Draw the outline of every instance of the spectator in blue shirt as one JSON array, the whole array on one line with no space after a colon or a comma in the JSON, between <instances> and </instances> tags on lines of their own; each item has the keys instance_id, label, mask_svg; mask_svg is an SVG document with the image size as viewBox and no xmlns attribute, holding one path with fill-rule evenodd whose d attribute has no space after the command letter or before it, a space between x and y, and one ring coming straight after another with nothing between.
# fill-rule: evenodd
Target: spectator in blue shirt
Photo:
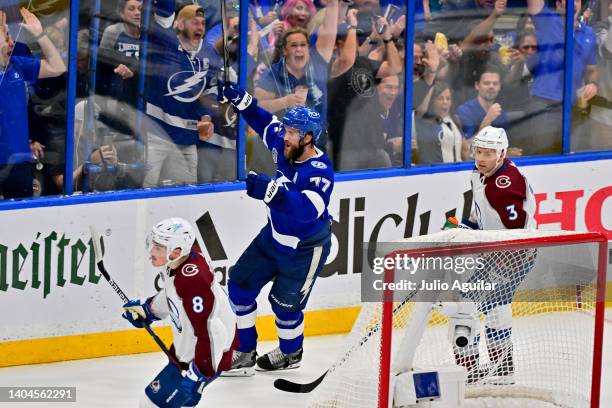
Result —
<instances>
[{"instance_id":1,"label":"spectator in blue shirt","mask_svg":"<svg viewBox=\"0 0 612 408\"><path fill-rule=\"evenodd\" d=\"M11 56L12 43L6 22L6 14L0 10L0 194L5 198L22 198L32 196L33 188L32 162L34 153L30 150L28 124L26 82L31 82L40 78L55 77L60 75L67 69L59 53L53 44L45 34L37 17L23 7L20 11L23 18L22 27L30 33L38 42L45 59L21 56ZM35 154L40 155L42 150L36 149Z\"/></svg>"},{"instance_id":2,"label":"spectator in blue shirt","mask_svg":"<svg viewBox=\"0 0 612 408\"><path fill-rule=\"evenodd\" d=\"M565 27L565 0L557 1L555 11L550 10L543 0L528 0L528 12L532 15L537 41L539 58L534 70L534 81L531 91L532 99L528 109L529 119L521 124L521 133L530 134L530 142L526 147L525 154L542 154L560 152L562 129L562 112L564 65L564 50L563 43ZM578 20L581 9L581 0L574 0L575 11L574 18L574 53L573 57L571 99L573 104L577 100L586 104L598 91L597 85L598 73L596 62L597 43L595 34L591 28Z\"/></svg>"},{"instance_id":3,"label":"spectator in blue shirt","mask_svg":"<svg viewBox=\"0 0 612 408\"><path fill-rule=\"evenodd\" d=\"M563 44L565 24L565 0L556 2L556 11L552 11L545 5L544 0L528 0L528 11L533 17L539 50L539 62L535 68L535 77L531 95L555 102L561 102L563 98L564 54ZM575 0L574 33L574 50L572 76L572 103L578 95L591 99L597 92L596 82L598 78L596 59L597 44L595 35L591 27L579 22L578 18L581 8L581 0Z\"/></svg>"},{"instance_id":4,"label":"spectator in blue shirt","mask_svg":"<svg viewBox=\"0 0 612 408\"><path fill-rule=\"evenodd\" d=\"M338 15L338 0L331 0L328 4L324 22L319 31L315 47L309 47L309 40L307 32L299 28L291 29L285 32L282 38L282 58L262 74L256 86L254 94L262 108L281 117L287 110L300 105L315 109L321 116L321 123L326 124L327 102L327 85L329 65L333 52L336 38ZM320 145L324 146L326 139L325 130L321 135Z\"/></svg>"},{"instance_id":5,"label":"spectator in blue shirt","mask_svg":"<svg viewBox=\"0 0 612 408\"><path fill-rule=\"evenodd\" d=\"M590 116L591 120L591 125L588 134L584 136L585 148L590 149L612 150L612 102L612 63L612 1L608 5L608 14L606 19L598 22L595 26L595 31L597 35L598 47L598 64L600 76L599 81L599 89L598 94L599 98L592 100Z\"/></svg>"},{"instance_id":6,"label":"spectator in blue shirt","mask_svg":"<svg viewBox=\"0 0 612 408\"><path fill-rule=\"evenodd\" d=\"M457 114L463 126L463 130L466 138L470 139L476 135L479 130L487 126L501 127L507 129L509 124L509 120L501 105L496 101L501 90L501 76L499 71L494 67L486 67L480 74L474 85L478 96L465 102L457 108Z\"/></svg>"}]
</instances>

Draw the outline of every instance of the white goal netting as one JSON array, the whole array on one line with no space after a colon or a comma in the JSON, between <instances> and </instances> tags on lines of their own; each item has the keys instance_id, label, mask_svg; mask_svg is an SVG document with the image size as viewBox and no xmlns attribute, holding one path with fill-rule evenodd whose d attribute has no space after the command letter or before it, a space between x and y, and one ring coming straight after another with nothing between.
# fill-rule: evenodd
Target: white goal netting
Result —
<instances>
[{"instance_id":1,"label":"white goal netting","mask_svg":"<svg viewBox=\"0 0 612 408\"><path fill-rule=\"evenodd\" d=\"M444 290L430 291L422 298L424 290L405 292L406 298L393 302L392 340L390 349L381 350L382 302L363 303L358 317L346 341L346 348L331 367L323 382L312 393L310 406L336 408L373 408L379 406L381 356L387 353L391 358L391 376L409 369L426 369L457 364L465 367L468 374L464 407L589 407L591 403L594 361L594 345L601 333L595 331L598 277L605 272L598 263L600 247L597 237L561 232L522 231L476 231L456 229L393 243L413 254L416 247L443 249L443 255L457 258L478 255L482 261L481 265L462 274L461 282L489 281L497 284L495 290ZM452 344L449 335L449 315L444 305L449 304L449 299L473 306L478 334L463 347Z\"/></svg>"}]
</instances>

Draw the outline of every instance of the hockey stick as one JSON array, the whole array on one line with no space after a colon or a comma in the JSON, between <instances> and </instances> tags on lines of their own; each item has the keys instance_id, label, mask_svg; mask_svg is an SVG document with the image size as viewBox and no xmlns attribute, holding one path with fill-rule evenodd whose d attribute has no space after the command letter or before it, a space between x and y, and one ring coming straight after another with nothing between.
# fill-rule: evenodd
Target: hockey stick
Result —
<instances>
[{"instance_id":1,"label":"hockey stick","mask_svg":"<svg viewBox=\"0 0 612 408\"><path fill-rule=\"evenodd\" d=\"M230 79L229 72L229 52L228 48L227 27L227 20L225 4L225 0L220 0L221 13L222 33L222 37L223 59L224 65L223 80L225 84L228 84Z\"/></svg>"},{"instance_id":2,"label":"hockey stick","mask_svg":"<svg viewBox=\"0 0 612 408\"><path fill-rule=\"evenodd\" d=\"M344 355L341 359L336 362L317 379L309 383L302 384L293 382L283 378L277 379L273 382L274 387L282 391L294 393L309 393L319 385L328 374L334 371L344 363L353 352L363 345L376 333L381 329L381 324L378 323L370 329L366 335L361 338L359 342L351 347ZM414 290L398 305L393 310L394 315L413 298L417 291L418 290Z\"/></svg>"},{"instance_id":3,"label":"hockey stick","mask_svg":"<svg viewBox=\"0 0 612 408\"><path fill-rule=\"evenodd\" d=\"M101 249L101 236L98 234L94 225L90 225L90 231L94 248L95 258L98 270L108 282L116 293L117 293L124 303L126 303L130 300L118 285L110 276L105 267L103 261L103 255ZM173 364L182 372L183 370L180 363L175 356L171 354L167 347L152 329L149 324L143 321L144 327L148 333Z\"/></svg>"}]
</instances>

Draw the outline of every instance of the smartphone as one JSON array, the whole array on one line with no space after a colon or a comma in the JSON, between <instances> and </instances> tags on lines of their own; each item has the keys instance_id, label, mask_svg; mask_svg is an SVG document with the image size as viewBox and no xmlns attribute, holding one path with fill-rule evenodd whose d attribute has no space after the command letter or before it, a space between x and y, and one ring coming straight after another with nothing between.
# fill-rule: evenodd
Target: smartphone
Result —
<instances>
[{"instance_id":1,"label":"smartphone","mask_svg":"<svg viewBox=\"0 0 612 408\"><path fill-rule=\"evenodd\" d=\"M399 7L396 6L392 4L388 4L388 5L383 16L390 24L395 20L394 18L398 11L399 11Z\"/></svg>"},{"instance_id":2,"label":"smartphone","mask_svg":"<svg viewBox=\"0 0 612 408\"><path fill-rule=\"evenodd\" d=\"M374 23L375 29L378 34L383 34L383 33L385 29L385 25L378 20L378 16L372 17L372 19Z\"/></svg>"}]
</instances>

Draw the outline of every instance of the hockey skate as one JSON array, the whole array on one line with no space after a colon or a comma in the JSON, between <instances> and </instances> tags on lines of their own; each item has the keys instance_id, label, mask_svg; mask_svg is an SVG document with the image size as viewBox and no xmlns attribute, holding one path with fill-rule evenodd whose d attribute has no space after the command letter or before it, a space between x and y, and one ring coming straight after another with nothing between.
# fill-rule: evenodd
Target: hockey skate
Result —
<instances>
[{"instance_id":1,"label":"hockey skate","mask_svg":"<svg viewBox=\"0 0 612 408\"><path fill-rule=\"evenodd\" d=\"M514 376L513 351L512 344L508 347L504 348L490 348L489 353L491 361L488 368L485 382L488 384L497 385L512 385L515 383Z\"/></svg>"},{"instance_id":2,"label":"hockey skate","mask_svg":"<svg viewBox=\"0 0 612 408\"><path fill-rule=\"evenodd\" d=\"M267 371L291 369L300 367L300 364L302 359L303 349L300 349L294 353L284 354L278 347L258 358L256 370L259 371Z\"/></svg>"},{"instance_id":3,"label":"hockey skate","mask_svg":"<svg viewBox=\"0 0 612 408\"><path fill-rule=\"evenodd\" d=\"M470 350L470 353L460 352L458 348L455 348L455 358L456 364L465 367L467 371L467 384L474 384L478 383L483 380L486 376L488 371L486 368L480 366L479 361L479 354L472 352L475 350Z\"/></svg>"},{"instance_id":4,"label":"hockey skate","mask_svg":"<svg viewBox=\"0 0 612 408\"><path fill-rule=\"evenodd\" d=\"M466 367L468 372L467 379L467 384L511 385L515 383L514 376L514 369L512 347L506 350L496 349L490 349L490 363L479 364L479 354L473 354L466 356L455 355L457 364Z\"/></svg>"},{"instance_id":5,"label":"hockey skate","mask_svg":"<svg viewBox=\"0 0 612 408\"><path fill-rule=\"evenodd\" d=\"M235 350L232 357L232 365L231 369L226 371L222 372L221 376L226 377L249 377L255 374L254 370L257 358L257 354L255 350L248 352L242 352Z\"/></svg>"}]
</instances>

